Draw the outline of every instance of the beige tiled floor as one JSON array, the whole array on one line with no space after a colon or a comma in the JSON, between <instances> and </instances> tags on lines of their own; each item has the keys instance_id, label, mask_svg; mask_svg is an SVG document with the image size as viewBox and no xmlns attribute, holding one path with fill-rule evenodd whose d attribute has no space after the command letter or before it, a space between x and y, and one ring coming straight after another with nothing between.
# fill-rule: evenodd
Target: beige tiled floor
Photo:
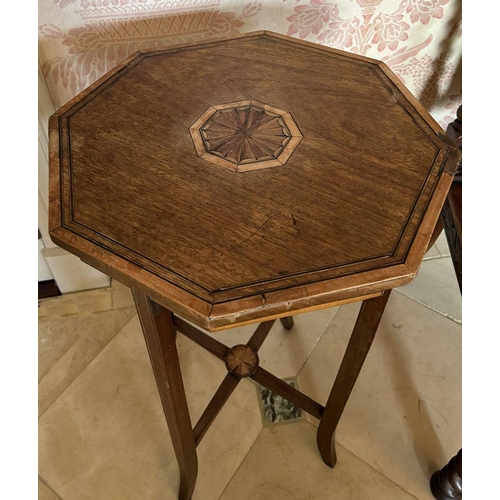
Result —
<instances>
[{"instance_id":1,"label":"beige tiled floor","mask_svg":"<svg viewBox=\"0 0 500 500\"><path fill-rule=\"evenodd\" d=\"M371 351L346 408L337 432L338 465L332 470L322 463L315 445L315 419L310 418L264 427L255 384L243 379L199 446L199 476L193 500L304 500L319 499L432 500L426 484L433 470L440 468L461 448L461 299L445 243L442 237L428 253L415 283L393 293ZM177 467L130 291L115 281L110 288L67 295L39 303L39 500L175 500L178 486ZM281 378L296 377L300 390L324 403L339 365L359 304L295 316L295 328L288 333L277 321L260 353L261 365ZM221 362L179 334L178 346L192 420L196 421L227 371ZM252 332L252 326L214 334L229 346L246 341Z\"/></svg>"}]
</instances>

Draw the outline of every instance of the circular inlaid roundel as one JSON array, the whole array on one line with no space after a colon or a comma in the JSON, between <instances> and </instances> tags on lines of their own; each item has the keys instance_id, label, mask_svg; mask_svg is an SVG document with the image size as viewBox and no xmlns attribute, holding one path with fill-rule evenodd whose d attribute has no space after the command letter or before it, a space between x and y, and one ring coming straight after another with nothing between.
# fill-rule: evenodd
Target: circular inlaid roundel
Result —
<instances>
[{"instance_id":1,"label":"circular inlaid roundel","mask_svg":"<svg viewBox=\"0 0 500 500\"><path fill-rule=\"evenodd\" d=\"M226 367L229 372L241 378L249 377L251 375L256 371L259 365L259 358L257 352L247 345L238 344L232 347L228 352L225 359Z\"/></svg>"},{"instance_id":2,"label":"circular inlaid roundel","mask_svg":"<svg viewBox=\"0 0 500 500\"><path fill-rule=\"evenodd\" d=\"M248 100L224 104L210 107L195 123L190 129L191 134L198 156L217 165L225 167L236 172L241 172L284 165L301 140L302 136L290 113L254 100Z\"/></svg>"}]
</instances>

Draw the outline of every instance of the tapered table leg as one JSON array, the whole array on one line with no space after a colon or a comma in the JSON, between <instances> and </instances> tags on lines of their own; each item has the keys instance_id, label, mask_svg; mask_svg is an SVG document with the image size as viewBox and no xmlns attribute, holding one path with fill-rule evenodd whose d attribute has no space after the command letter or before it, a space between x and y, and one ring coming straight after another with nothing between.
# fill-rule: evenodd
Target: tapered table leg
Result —
<instances>
[{"instance_id":1,"label":"tapered table leg","mask_svg":"<svg viewBox=\"0 0 500 500\"><path fill-rule=\"evenodd\" d=\"M320 453L325 463L333 468L337 460L336 456L334 434L343 411L368 353L390 294L390 289L382 295L368 300L363 301L358 317L336 378L322 416L317 433L317 442Z\"/></svg>"},{"instance_id":2,"label":"tapered table leg","mask_svg":"<svg viewBox=\"0 0 500 500\"><path fill-rule=\"evenodd\" d=\"M167 310L154 302L145 294L134 288L133 293L158 389L180 471L180 479L179 500L190 500L193 494L197 476L198 467L194 434L189 414L182 378L175 341L175 331L172 321L172 314Z\"/></svg>"}]
</instances>

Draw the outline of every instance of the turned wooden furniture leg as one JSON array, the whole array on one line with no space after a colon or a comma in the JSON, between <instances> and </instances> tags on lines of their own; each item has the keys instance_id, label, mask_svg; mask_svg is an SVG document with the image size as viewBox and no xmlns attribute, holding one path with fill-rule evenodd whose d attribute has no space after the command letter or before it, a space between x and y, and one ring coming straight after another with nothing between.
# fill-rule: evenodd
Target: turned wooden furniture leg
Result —
<instances>
[{"instance_id":1,"label":"turned wooden furniture leg","mask_svg":"<svg viewBox=\"0 0 500 500\"><path fill-rule=\"evenodd\" d=\"M433 496L438 500L458 500L462 499L462 450L460 450L456 456L452 458L448 464L439 471L435 472L431 478L430 485Z\"/></svg>"},{"instance_id":2,"label":"turned wooden furniture leg","mask_svg":"<svg viewBox=\"0 0 500 500\"><path fill-rule=\"evenodd\" d=\"M148 296L137 289L132 289L157 385L180 470L180 479L179 500L191 500L196 481L198 467L194 434L189 414L175 341L175 330L173 325L171 312L151 300Z\"/></svg>"},{"instance_id":3,"label":"turned wooden furniture leg","mask_svg":"<svg viewBox=\"0 0 500 500\"><path fill-rule=\"evenodd\" d=\"M441 218L455 270L457 281L462 294L462 163L461 161L442 209ZM443 469L434 473L430 480L430 487L434 497L438 500L460 500L462 496L462 448ZM447 134L462 150L462 105L457 109L457 118L447 126Z\"/></svg>"},{"instance_id":4,"label":"turned wooden furniture leg","mask_svg":"<svg viewBox=\"0 0 500 500\"><path fill-rule=\"evenodd\" d=\"M336 456L334 434L341 416L364 362L372 343L390 294L390 290L377 297L363 301L362 305L349 342L336 378L319 424L317 435L317 442L320 453L325 463L333 468L337 460Z\"/></svg>"},{"instance_id":5,"label":"turned wooden furniture leg","mask_svg":"<svg viewBox=\"0 0 500 500\"><path fill-rule=\"evenodd\" d=\"M294 321L292 316L287 317L281 318L280 319L280 320L282 324L285 329L290 330L292 329L294 325Z\"/></svg>"}]
</instances>

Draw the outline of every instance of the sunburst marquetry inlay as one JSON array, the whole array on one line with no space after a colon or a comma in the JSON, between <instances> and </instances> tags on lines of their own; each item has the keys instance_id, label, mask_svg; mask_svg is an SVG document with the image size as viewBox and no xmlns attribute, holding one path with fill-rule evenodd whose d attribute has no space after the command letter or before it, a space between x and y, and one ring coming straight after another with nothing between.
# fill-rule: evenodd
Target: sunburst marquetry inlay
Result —
<instances>
[{"instance_id":1,"label":"sunburst marquetry inlay","mask_svg":"<svg viewBox=\"0 0 500 500\"><path fill-rule=\"evenodd\" d=\"M258 367L259 363L259 359L257 354L253 349L246 345L236 345L231 348L228 353L225 360L227 370L237 376L243 378L252 375Z\"/></svg>"},{"instance_id":2,"label":"sunburst marquetry inlay","mask_svg":"<svg viewBox=\"0 0 500 500\"><path fill-rule=\"evenodd\" d=\"M237 172L259 169L282 165L286 162L303 137L289 112L252 100L248 100L211 107L200 117L190 130L196 150L199 156L206 160Z\"/></svg>"},{"instance_id":3,"label":"sunburst marquetry inlay","mask_svg":"<svg viewBox=\"0 0 500 500\"><path fill-rule=\"evenodd\" d=\"M291 135L281 117L254 106L247 106L238 108L217 111L201 129L201 133L208 152L221 156L237 164L265 159L276 159L291 138Z\"/></svg>"}]
</instances>

